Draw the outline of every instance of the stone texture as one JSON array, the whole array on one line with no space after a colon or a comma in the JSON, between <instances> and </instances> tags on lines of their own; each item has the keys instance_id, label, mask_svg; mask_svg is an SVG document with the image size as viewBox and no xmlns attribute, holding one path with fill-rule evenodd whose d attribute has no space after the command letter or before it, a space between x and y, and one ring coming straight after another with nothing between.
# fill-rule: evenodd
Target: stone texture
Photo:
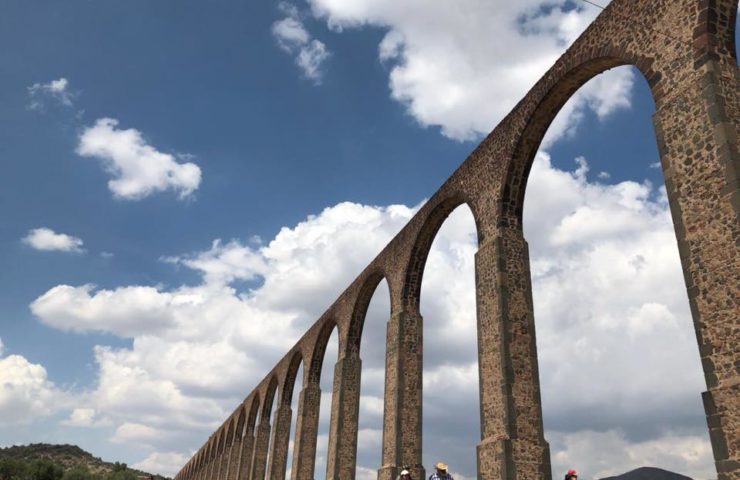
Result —
<instances>
[{"instance_id":1,"label":"stone texture","mask_svg":"<svg viewBox=\"0 0 740 480\"><path fill-rule=\"evenodd\" d=\"M528 252L522 232L522 213L528 176L543 135L560 108L580 86L604 70L627 63L636 66L650 86L656 107L653 122L707 389L702 396L719 480L740 480L740 216L740 160L738 134L740 127L740 84L734 41L738 0L614 0L482 142L396 236L360 274L251 393L237 411L250 413L243 430L238 426L233 448L241 449L235 480L248 480L246 472L259 472L258 464L252 465L256 412L271 408L276 385L282 402L276 413L270 478L281 478L289 432L290 403L298 365L306 360L298 410L292 479L313 480L320 395L319 380L327 340L335 327L339 334L339 360L335 367L327 478L347 480L354 477L357 442L357 403L361 365L360 344L368 303L380 280L388 281L392 312L387 327L383 443L378 479L394 480L401 466L410 465L416 479L425 477L421 461L422 349L423 321L419 313L420 290L427 256L435 235L448 215L461 204L468 204L476 222L479 245L476 260L481 439L477 447L479 479L551 480L549 449L543 435L539 380ZM179 477L207 480L224 478L216 453L220 436L233 421L230 417L181 471Z\"/></svg>"},{"instance_id":2,"label":"stone texture","mask_svg":"<svg viewBox=\"0 0 740 480\"><path fill-rule=\"evenodd\" d=\"M292 415L292 410L289 404L280 406L276 410L273 423L274 425L273 429L272 450L270 458L270 463L268 471L268 478L271 480L285 480L290 436L290 431Z\"/></svg>"}]
</instances>

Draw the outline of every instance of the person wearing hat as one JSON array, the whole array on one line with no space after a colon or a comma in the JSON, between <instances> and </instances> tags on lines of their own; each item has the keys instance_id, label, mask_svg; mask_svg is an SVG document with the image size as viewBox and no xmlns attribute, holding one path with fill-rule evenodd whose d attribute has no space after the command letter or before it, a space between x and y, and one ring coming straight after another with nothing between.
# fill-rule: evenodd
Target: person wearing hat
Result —
<instances>
[{"instance_id":1,"label":"person wearing hat","mask_svg":"<svg viewBox=\"0 0 740 480\"><path fill-rule=\"evenodd\" d=\"M566 474L565 476L565 480L577 480L578 476L577 471L574 469L569 469Z\"/></svg>"},{"instance_id":2,"label":"person wearing hat","mask_svg":"<svg viewBox=\"0 0 740 480\"><path fill-rule=\"evenodd\" d=\"M447 472L448 468L448 465L442 462L438 462L435 466L436 472L429 476L429 480L453 480L453 477Z\"/></svg>"}]
</instances>

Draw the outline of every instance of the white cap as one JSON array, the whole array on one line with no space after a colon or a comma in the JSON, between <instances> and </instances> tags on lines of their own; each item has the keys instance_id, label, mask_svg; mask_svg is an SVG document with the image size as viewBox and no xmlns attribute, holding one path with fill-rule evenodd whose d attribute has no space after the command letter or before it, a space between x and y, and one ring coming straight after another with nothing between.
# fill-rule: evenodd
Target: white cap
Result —
<instances>
[{"instance_id":1,"label":"white cap","mask_svg":"<svg viewBox=\"0 0 740 480\"><path fill-rule=\"evenodd\" d=\"M405 469L400 472L400 475L410 475L410 472L407 470Z\"/></svg>"}]
</instances>

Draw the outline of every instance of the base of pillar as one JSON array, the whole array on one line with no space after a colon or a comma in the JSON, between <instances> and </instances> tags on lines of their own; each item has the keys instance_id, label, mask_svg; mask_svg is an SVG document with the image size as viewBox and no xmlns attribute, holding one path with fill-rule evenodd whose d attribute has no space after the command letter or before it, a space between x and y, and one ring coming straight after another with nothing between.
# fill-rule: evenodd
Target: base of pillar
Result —
<instances>
[{"instance_id":1,"label":"base of pillar","mask_svg":"<svg viewBox=\"0 0 740 480\"><path fill-rule=\"evenodd\" d=\"M520 439L485 439L477 445L478 480L552 480L549 449L549 445L545 440L540 443L524 442Z\"/></svg>"},{"instance_id":2,"label":"base of pillar","mask_svg":"<svg viewBox=\"0 0 740 480\"><path fill-rule=\"evenodd\" d=\"M378 469L378 473L377 478L379 480L396 480L397 475L400 470L394 466L385 466Z\"/></svg>"}]
</instances>

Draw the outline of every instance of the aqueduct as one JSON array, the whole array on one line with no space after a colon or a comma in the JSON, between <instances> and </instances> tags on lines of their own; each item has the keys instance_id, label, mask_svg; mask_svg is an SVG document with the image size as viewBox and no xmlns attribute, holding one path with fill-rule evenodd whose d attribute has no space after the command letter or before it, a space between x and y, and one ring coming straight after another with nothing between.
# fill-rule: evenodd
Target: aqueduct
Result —
<instances>
[{"instance_id":1,"label":"aqueduct","mask_svg":"<svg viewBox=\"0 0 740 480\"><path fill-rule=\"evenodd\" d=\"M176 475L175 480L281 480L285 478L292 414L297 414L291 473L292 480L314 480L320 394L319 379L328 337L336 327L340 348L334 372L326 479L355 479L361 363L360 340L369 300L380 281L386 279L391 294L391 314L387 327L382 452L378 480L395 480L400 465L410 465L414 478L425 478L421 463L422 331L419 298L425 262L434 236L449 213L465 202L475 217L479 246L475 259L481 436L477 449L478 479L551 479L549 450L543 431L528 248L522 232L522 210L527 180L536 150L555 115L573 93L593 76L618 65L633 64L648 81L655 103L654 126L707 389L702 396L719 480L740 479L740 222L738 129L740 125L739 76L734 39L738 0L614 0L392 240L336 300ZM290 407L299 366L304 365L297 412Z\"/></svg>"}]
</instances>

